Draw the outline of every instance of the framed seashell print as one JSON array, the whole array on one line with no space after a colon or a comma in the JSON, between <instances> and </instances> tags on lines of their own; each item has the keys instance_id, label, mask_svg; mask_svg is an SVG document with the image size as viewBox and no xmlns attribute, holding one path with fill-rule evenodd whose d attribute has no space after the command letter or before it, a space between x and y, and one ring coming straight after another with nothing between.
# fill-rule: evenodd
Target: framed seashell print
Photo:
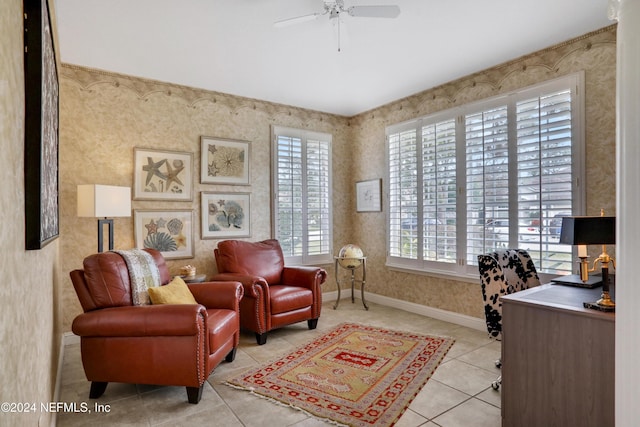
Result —
<instances>
[{"instance_id":1,"label":"framed seashell print","mask_svg":"<svg viewBox=\"0 0 640 427\"><path fill-rule=\"evenodd\" d=\"M225 193L201 192L201 227L202 239L212 239L234 237L251 237L250 225L251 221L250 214L250 193Z\"/></svg>"},{"instance_id":2,"label":"framed seashell print","mask_svg":"<svg viewBox=\"0 0 640 427\"><path fill-rule=\"evenodd\" d=\"M250 155L249 142L229 139L224 139L202 136L201 141L201 184L225 184L250 185L249 167L250 163Z\"/></svg>"},{"instance_id":3,"label":"framed seashell print","mask_svg":"<svg viewBox=\"0 0 640 427\"><path fill-rule=\"evenodd\" d=\"M151 149L134 147L134 179L133 200L160 200L193 201L193 153Z\"/></svg>"},{"instance_id":4,"label":"framed seashell print","mask_svg":"<svg viewBox=\"0 0 640 427\"><path fill-rule=\"evenodd\" d=\"M159 250L166 259L171 259L194 258L193 221L193 210L134 210L134 225L135 243L137 248L150 248Z\"/></svg>"}]
</instances>

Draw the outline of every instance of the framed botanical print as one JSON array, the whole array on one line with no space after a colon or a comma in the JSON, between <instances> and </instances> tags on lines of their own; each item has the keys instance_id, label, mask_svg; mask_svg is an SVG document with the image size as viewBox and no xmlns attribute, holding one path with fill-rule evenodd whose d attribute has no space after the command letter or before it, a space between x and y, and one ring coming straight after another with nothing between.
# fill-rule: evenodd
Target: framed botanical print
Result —
<instances>
[{"instance_id":1,"label":"framed botanical print","mask_svg":"<svg viewBox=\"0 0 640 427\"><path fill-rule=\"evenodd\" d=\"M137 248L149 248L159 250L166 259L194 258L193 220L193 210L134 210L134 225L135 243Z\"/></svg>"},{"instance_id":2,"label":"framed botanical print","mask_svg":"<svg viewBox=\"0 0 640 427\"><path fill-rule=\"evenodd\" d=\"M202 136L201 139L201 183L206 184L226 184L249 185L250 181L249 171L250 157L249 142L236 140L224 139Z\"/></svg>"},{"instance_id":3,"label":"framed botanical print","mask_svg":"<svg viewBox=\"0 0 640 427\"><path fill-rule=\"evenodd\" d=\"M250 237L251 233L250 226L250 193L227 193L201 192L201 227L202 239L210 239L234 237Z\"/></svg>"},{"instance_id":4,"label":"framed botanical print","mask_svg":"<svg viewBox=\"0 0 640 427\"><path fill-rule=\"evenodd\" d=\"M133 200L160 200L189 201L193 200L193 153L141 148L135 147L134 152L134 183Z\"/></svg>"}]
</instances>

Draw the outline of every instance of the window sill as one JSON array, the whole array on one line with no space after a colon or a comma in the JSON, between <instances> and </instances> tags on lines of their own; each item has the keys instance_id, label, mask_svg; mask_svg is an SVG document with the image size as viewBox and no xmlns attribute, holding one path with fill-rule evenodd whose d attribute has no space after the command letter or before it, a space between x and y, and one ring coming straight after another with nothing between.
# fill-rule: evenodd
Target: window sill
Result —
<instances>
[{"instance_id":1,"label":"window sill","mask_svg":"<svg viewBox=\"0 0 640 427\"><path fill-rule=\"evenodd\" d=\"M390 263L385 264L389 270L394 271L418 275L433 277L475 284L479 283L479 275L465 274L459 272L455 272L443 270L436 270L432 269L426 270L420 270L401 265Z\"/></svg>"},{"instance_id":2,"label":"window sill","mask_svg":"<svg viewBox=\"0 0 640 427\"><path fill-rule=\"evenodd\" d=\"M401 272L410 274L426 276L468 283L479 284L480 280L479 273L475 274L466 274L459 272L445 271L447 270L425 269L420 270L405 266L387 262L385 265L391 271ZM554 278L558 276L558 274L538 273L541 284L549 283Z\"/></svg>"}]
</instances>

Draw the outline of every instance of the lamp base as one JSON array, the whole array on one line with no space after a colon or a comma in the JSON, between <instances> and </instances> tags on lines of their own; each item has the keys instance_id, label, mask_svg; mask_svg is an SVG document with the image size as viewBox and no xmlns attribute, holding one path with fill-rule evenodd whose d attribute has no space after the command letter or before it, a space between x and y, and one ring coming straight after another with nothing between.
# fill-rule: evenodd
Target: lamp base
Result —
<instances>
[{"instance_id":1,"label":"lamp base","mask_svg":"<svg viewBox=\"0 0 640 427\"><path fill-rule=\"evenodd\" d=\"M114 247L113 244L114 240L113 219L104 218L98 220L98 252L101 253L104 251L104 245L103 241L104 227L106 224L108 227L108 250L112 251Z\"/></svg>"},{"instance_id":2,"label":"lamp base","mask_svg":"<svg viewBox=\"0 0 640 427\"><path fill-rule=\"evenodd\" d=\"M611 306L601 305L596 302L584 302L583 304L584 308L591 309L593 309L605 312L615 312L615 305Z\"/></svg>"}]
</instances>

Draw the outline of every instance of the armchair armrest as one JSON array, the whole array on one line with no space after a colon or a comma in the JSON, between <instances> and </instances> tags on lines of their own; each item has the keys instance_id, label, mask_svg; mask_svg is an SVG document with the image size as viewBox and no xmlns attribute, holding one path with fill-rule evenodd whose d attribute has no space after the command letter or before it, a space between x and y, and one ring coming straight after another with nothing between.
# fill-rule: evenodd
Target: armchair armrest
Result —
<instances>
[{"instance_id":1,"label":"armchair armrest","mask_svg":"<svg viewBox=\"0 0 640 427\"><path fill-rule=\"evenodd\" d=\"M244 289L244 295L254 298L260 298L261 294L264 294L268 301L269 293L269 287L265 279L259 276L254 276L237 273L220 273L211 277L210 281L214 282L225 281L236 281L241 283Z\"/></svg>"},{"instance_id":2,"label":"armchair armrest","mask_svg":"<svg viewBox=\"0 0 640 427\"><path fill-rule=\"evenodd\" d=\"M293 267L284 267L282 277L282 284L287 285L305 287L311 289L317 285L321 285L325 282L327 274L324 269L317 267L312 267L297 266Z\"/></svg>"},{"instance_id":3,"label":"armchair armrest","mask_svg":"<svg viewBox=\"0 0 640 427\"><path fill-rule=\"evenodd\" d=\"M198 303L203 305L208 308L220 309L239 310L239 302L242 298L244 294L244 289L241 283L236 281L226 281L224 282L209 282L193 284L187 284L191 292Z\"/></svg>"},{"instance_id":4,"label":"armchair armrest","mask_svg":"<svg viewBox=\"0 0 640 427\"><path fill-rule=\"evenodd\" d=\"M72 330L76 335L87 337L137 337L160 336L190 336L199 334L206 323L207 313L205 307L201 305L185 304L183 305L153 305L114 307L83 313L75 318L72 325Z\"/></svg>"}]
</instances>

